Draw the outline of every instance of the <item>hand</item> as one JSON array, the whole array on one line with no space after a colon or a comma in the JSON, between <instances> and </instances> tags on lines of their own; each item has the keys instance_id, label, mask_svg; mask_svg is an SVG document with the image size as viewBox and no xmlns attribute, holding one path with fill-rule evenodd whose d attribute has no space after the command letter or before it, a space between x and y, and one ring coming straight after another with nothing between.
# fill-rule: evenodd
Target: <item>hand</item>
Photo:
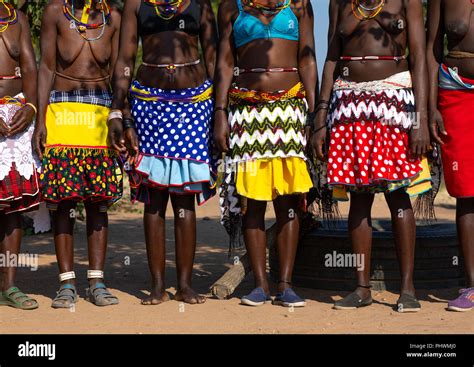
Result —
<instances>
[{"instance_id":1,"label":"hand","mask_svg":"<svg viewBox=\"0 0 474 367\"><path fill-rule=\"evenodd\" d=\"M13 136L24 131L30 125L33 120L35 116L35 111L30 105L26 105L19 109L12 118L12 122L10 126L10 129L7 136Z\"/></svg>"},{"instance_id":2,"label":"hand","mask_svg":"<svg viewBox=\"0 0 474 367\"><path fill-rule=\"evenodd\" d=\"M36 154L41 161L43 158L43 154L45 149L45 145L47 133L47 130L44 124L45 123L38 123L35 127L34 133L32 139L32 146L33 150Z\"/></svg>"},{"instance_id":3,"label":"hand","mask_svg":"<svg viewBox=\"0 0 474 367\"><path fill-rule=\"evenodd\" d=\"M138 163L139 151L139 145L138 138L136 132L134 128L129 128L124 131L125 144L127 151L127 162L131 165L135 165Z\"/></svg>"},{"instance_id":4,"label":"hand","mask_svg":"<svg viewBox=\"0 0 474 367\"><path fill-rule=\"evenodd\" d=\"M316 114L315 125L318 127L311 137L311 145L313 156L322 161L326 161L327 158L324 151L325 147L327 130L326 125L327 114L327 110L321 110Z\"/></svg>"},{"instance_id":5,"label":"hand","mask_svg":"<svg viewBox=\"0 0 474 367\"><path fill-rule=\"evenodd\" d=\"M410 152L413 157L419 157L429 151L431 147L430 148L429 130L428 132L427 114L422 112L418 115L420 115L420 119L418 123L414 125L410 131Z\"/></svg>"},{"instance_id":6,"label":"hand","mask_svg":"<svg viewBox=\"0 0 474 367\"><path fill-rule=\"evenodd\" d=\"M432 142L439 143L437 144L443 145L444 143L439 135L439 133L443 134L443 135L447 136L448 134L445 129L444 125L444 121L442 116L438 109L435 109L431 116L429 126L430 133Z\"/></svg>"},{"instance_id":7,"label":"hand","mask_svg":"<svg viewBox=\"0 0 474 367\"><path fill-rule=\"evenodd\" d=\"M219 152L228 152L229 148L229 126L227 116L225 111L218 110L215 114L214 129L213 133L214 137L214 140Z\"/></svg>"},{"instance_id":8,"label":"hand","mask_svg":"<svg viewBox=\"0 0 474 367\"><path fill-rule=\"evenodd\" d=\"M8 137L9 131L10 131L10 127L6 124L4 120L0 118L0 136L7 137Z\"/></svg>"},{"instance_id":9,"label":"hand","mask_svg":"<svg viewBox=\"0 0 474 367\"><path fill-rule=\"evenodd\" d=\"M115 150L120 153L124 154L128 151L125 145L125 141L123 137L123 130L122 123L121 119L116 118L108 121L108 137L107 139L109 147Z\"/></svg>"}]
</instances>

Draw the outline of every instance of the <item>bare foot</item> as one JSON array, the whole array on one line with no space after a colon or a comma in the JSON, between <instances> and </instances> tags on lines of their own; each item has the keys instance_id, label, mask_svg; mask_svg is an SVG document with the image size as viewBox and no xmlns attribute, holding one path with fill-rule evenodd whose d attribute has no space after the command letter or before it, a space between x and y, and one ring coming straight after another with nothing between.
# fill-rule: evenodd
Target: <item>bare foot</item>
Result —
<instances>
[{"instance_id":1,"label":"bare foot","mask_svg":"<svg viewBox=\"0 0 474 367\"><path fill-rule=\"evenodd\" d=\"M175 300L180 301L191 304L201 304L205 302L207 297L199 295L191 288L189 287L186 288L182 288L177 291L174 297Z\"/></svg>"},{"instance_id":2,"label":"bare foot","mask_svg":"<svg viewBox=\"0 0 474 367\"><path fill-rule=\"evenodd\" d=\"M142 298L141 304L144 305L157 305L165 302L170 300L170 298L167 292L163 289L152 289L151 294L147 297L143 299Z\"/></svg>"}]
</instances>

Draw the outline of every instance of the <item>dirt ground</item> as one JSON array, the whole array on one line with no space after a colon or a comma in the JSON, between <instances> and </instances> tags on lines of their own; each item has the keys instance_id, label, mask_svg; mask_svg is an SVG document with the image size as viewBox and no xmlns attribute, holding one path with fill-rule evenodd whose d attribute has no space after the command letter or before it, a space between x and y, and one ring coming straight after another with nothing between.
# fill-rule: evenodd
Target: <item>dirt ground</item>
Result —
<instances>
[{"instance_id":1,"label":"dirt ground","mask_svg":"<svg viewBox=\"0 0 474 367\"><path fill-rule=\"evenodd\" d=\"M58 286L58 272L51 234L25 237L22 251L39 255L39 270L20 269L17 283L20 288L39 300L40 308L33 311L22 311L6 307L0 307L0 333L198 333L423 333L431 334L450 333L474 333L474 312L454 313L445 310L447 300L456 296L456 289L426 291L418 290L418 296L422 304L422 311L416 314L400 314L393 310L398 295L387 291L372 294L375 302L372 306L353 311L336 311L331 308L333 301L348 293L295 288L308 302L305 308L292 310L270 305L254 308L239 305L239 298L251 290L253 283L251 273L228 301L209 298L204 305L186 305L173 300L158 306L141 306L140 299L147 293L149 279L141 215L137 213L114 213L110 214L110 235L106 276L109 289L121 299L118 306L99 308L84 300L86 286L87 254L84 223L78 222L76 233L76 271L81 299L73 310L54 310L49 306ZM222 275L231 265L227 252L227 235L218 220L218 199L214 199L198 210L198 246L193 284L200 293L207 294L210 285ZM173 224L171 216L168 221L167 244L167 276L168 292L174 294L176 281L173 242ZM454 201L445 195L440 195L436 209L439 219L454 220ZM382 196L378 196L374 208L374 217L387 218L389 214ZM269 208L268 215L270 225L273 214ZM347 214L347 205L342 205L342 212Z\"/></svg>"}]
</instances>

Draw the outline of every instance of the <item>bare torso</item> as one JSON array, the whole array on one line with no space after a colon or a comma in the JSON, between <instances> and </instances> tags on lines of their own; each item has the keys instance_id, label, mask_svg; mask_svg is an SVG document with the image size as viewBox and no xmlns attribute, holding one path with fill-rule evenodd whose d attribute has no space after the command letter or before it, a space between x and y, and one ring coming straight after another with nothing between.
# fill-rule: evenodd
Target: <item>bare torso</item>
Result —
<instances>
[{"instance_id":1,"label":"bare torso","mask_svg":"<svg viewBox=\"0 0 474 367\"><path fill-rule=\"evenodd\" d=\"M0 75L5 76L11 76L20 74L20 63L19 65L20 50L19 46L20 42L21 25L19 22L9 25L5 32L0 33ZM12 80L0 80L0 97L7 96L14 96L22 91L22 79L14 79ZM4 7L1 7L0 12L0 17L7 17L8 13Z\"/></svg>"},{"instance_id":2,"label":"bare torso","mask_svg":"<svg viewBox=\"0 0 474 367\"><path fill-rule=\"evenodd\" d=\"M115 17L112 15L110 22L105 28L104 34L99 40L93 41L87 41L81 37L76 30L71 28L71 24L61 11L57 24L57 29L56 56L57 62L56 71L75 78L90 79L94 79L104 77L111 74L110 66L112 54L112 44L111 40L115 31ZM53 89L58 90L93 89L109 89L109 80L96 81L92 82L88 81L75 81L56 76L54 82ZM100 12L96 11L92 11L89 19L89 23L100 23L102 18ZM94 30L87 30L85 34L89 38L97 37L101 31L99 28ZM81 19L82 9L76 9L75 17Z\"/></svg>"},{"instance_id":3,"label":"bare torso","mask_svg":"<svg viewBox=\"0 0 474 367\"><path fill-rule=\"evenodd\" d=\"M345 0L340 0L340 7L337 32L342 41L341 56L404 56L407 48L407 23L404 0L392 0L386 2L381 12L373 19L361 21L354 16L351 10L351 1ZM410 69L407 60L398 61L386 60L369 60L367 61L344 61L339 63L340 73L345 79L358 82L383 79L395 74ZM372 2L376 4L380 1L376 0Z\"/></svg>"},{"instance_id":4,"label":"bare torso","mask_svg":"<svg viewBox=\"0 0 474 367\"><path fill-rule=\"evenodd\" d=\"M444 31L447 37L449 51L453 50L474 53L474 5L471 1L465 0L442 0L443 9L441 13L444 23ZM474 58L468 58L458 59L456 58L446 57L444 61L449 67L456 68L461 76L474 79Z\"/></svg>"},{"instance_id":5,"label":"bare torso","mask_svg":"<svg viewBox=\"0 0 474 367\"><path fill-rule=\"evenodd\" d=\"M143 55L143 61L152 64L179 64L191 62L200 58L199 47L199 36L188 34L182 31L166 31L153 34L139 35L142 41ZM173 78L169 78L169 74L165 68L159 68L149 67L141 65L137 72L137 79L141 84L157 88L168 89L180 89L197 87L203 83L207 77L206 69L202 60L200 64L176 68ZM190 0L185 0L182 5L180 12L183 12L190 4ZM142 2L140 6L148 6Z\"/></svg>"}]
</instances>

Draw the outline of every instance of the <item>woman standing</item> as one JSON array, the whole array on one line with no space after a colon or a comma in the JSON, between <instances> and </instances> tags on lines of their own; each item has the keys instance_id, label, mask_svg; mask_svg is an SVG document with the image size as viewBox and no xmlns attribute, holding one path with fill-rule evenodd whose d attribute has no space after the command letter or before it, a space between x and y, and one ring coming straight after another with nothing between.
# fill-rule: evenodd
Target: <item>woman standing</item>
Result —
<instances>
[{"instance_id":1,"label":"woman standing","mask_svg":"<svg viewBox=\"0 0 474 367\"><path fill-rule=\"evenodd\" d=\"M88 299L97 306L115 305L119 300L107 290L104 281L104 267L107 243L108 225L107 208L122 196L122 173L117 153L107 146L107 120L111 103L110 84L110 73L116 60L118 50L120 15L103 0L53 0L46 6L43 17L41 35L41 59L39 73L39 112L34 141L36 151L43 161L43 169L41 175L42 196L52 214L53 230L59 270L60 288L52 304L52 308L71 308L78 298L75 283L73 237L76 204L80 201L84 202L87 218L87 231L90 268L87 273L89 284Z\"/></svg>"},{"instance_id":2,"label":"woman standing","mask_svg":"<svg viewBox=\"0 0 474 367\"><path fill-rule=\"evenodd\" d=\"M313 32L313 12L309 0L296 1L288 0L282 2L270 0L262 2L247 0L227 0L220 5L219 16L220 43L219 47L214 137L219 150L228 154L226 162L234 165L224 181L221 191L221 199L223 203L223 221L231 235L231 241L237 240L242 220L245 242L255 280L256 289L241 299L242 304L254 306L261 305L271 300L266 273L266 244L264 219L267 202L272 200L276 214L278 231L277 242L280 265L280 278L274 303L286 306L304 306L306 302L291 289L291 280L299 233L299 216L306 192L313 186L306 166L304 150L306 145L305 128L307 112L312 116L317 86L317 76Z\"/></svg>"},{"instance_id":3,"label":"woman standing","mask_svg":"<svg viewBox=\"0 0 474 367\"><path fill-rule=\"evenodd\" d=\"M33 120L36 113L36 88L37 72L34 51L32 46L28 22L24 14L16 9L8 2L0 0L0 183L0 242L2 249L2 255L8 258L19 255L22 234L21 217L20 213L36 209L39 203L39 188L36 170L31 147L31 140L34 128ZM6 305L27 310L38 308L38 302L23 293L15 286L16 266L4 266L2 270L2 286L0 290L0 305Z\"/></svg>"},{"instance_id":4,"label":"woman standing","mask_svg":"<svg viewBox=\"0 0 474 367\"><path fill-rule=\"evenodd\" d=\"M434 141L441 145L444 177L449 194L457 199L456 220L459 240L464 258L467 281L467 288L460 291L459 297L448 303L448 309L455 311L470 311L474 306L474 157L472 153L472 143L474 139L474 119L473 115L474 99L474 2L466 0L449 1L443 0L429 0L427 57L430 81L430 130ZM445 35L448 41L448 54L444 55L444 45Z\"/></svg>"},{"instance_id":5,"label":"woman standing","mask_svg":"<svg viewBox=\"0 0 474 367\"><path fill-rule=\"evenodd\" d=\"M429 172L423 170L421 155L429 149L429 139L427 121L427 79L424 50L425 44L422 4L419 0L331 0L328 54L325 65L321 92L312 144L318 159L327 160L327 182L333 189L334 199L348 200L346 192L350 191L349 231L354 252L363 256L365 269L357 271L357 290L335 303L335 309L351 309L369 305L372 301L370 290L370 263L372 236L371 209L375 193L383 192L390 210L401 273L401 295L397 302L398 312L417 312L421 306L415 296L413 276L416 226L410 198L431 188ZM330 137L328 155L324 155L324 146L326 139L326 122ZM408 60L405 54L407 47L409 51Z\"/></svg>"},{"instance_id":6,"label":"woman standing","mask_svg":"<svg viewBox=\"0 0 474 367\"><path fill-rule=\"evenodd\" d=\"M215 20L209 0L175 0L167 1L145 0L126 0L120 42L120 52L114 75L115 79L113 108L123 111L123 116L110 121L110 137L118 150L126 145L130 154L132 198L145 203L144 225L149 265L152 279L151 295L141 302L145 305L154 305L169 300L165 285L165 212L170 198L175 216L175 238L178 285L175 299L193 304L205 302L205 297L198 295L192 288L191 282L196 244L195 198L200 206L213 195L211 169L210 133L213 102L213 91L212 80L214 76L216 45L216 33ZM143 61L137 72L136 78L130 85L135 63L139 38L143 48ZM133 120L127 105L128 88ZM125 141L122 140L122 128L125 133ZM203 52L201 63L200 46Z\"/></svg>"}]
</instances>

